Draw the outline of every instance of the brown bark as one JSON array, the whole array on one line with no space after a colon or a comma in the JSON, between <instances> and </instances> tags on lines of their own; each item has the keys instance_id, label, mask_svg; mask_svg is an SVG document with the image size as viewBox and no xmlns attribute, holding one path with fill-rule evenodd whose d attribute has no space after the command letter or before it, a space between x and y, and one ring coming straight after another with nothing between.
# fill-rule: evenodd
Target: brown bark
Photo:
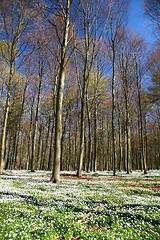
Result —
<instances>
[{"instance_id":1,"label":"brown bark","mask_svg":"<svg viewBox=\"0 0 160 240\"><path fill-rule=\"evenodd\" d=\"M54 159L54 169L53 169L51 181L56 183L59 184L60 182L60 167L61 151L61 147L62 127L62 106L63 98L64 82L65 78L66 62L67 55L68 37L69 32L70 14L70 9L71 1L69 0L67 0L66 6L65 19L65 24L64 31L63 42L61 48L61 57L60 68L59 79L57 96L56 109L56 113L55 132L55 140Z\"/></svg>"}]
</instances>

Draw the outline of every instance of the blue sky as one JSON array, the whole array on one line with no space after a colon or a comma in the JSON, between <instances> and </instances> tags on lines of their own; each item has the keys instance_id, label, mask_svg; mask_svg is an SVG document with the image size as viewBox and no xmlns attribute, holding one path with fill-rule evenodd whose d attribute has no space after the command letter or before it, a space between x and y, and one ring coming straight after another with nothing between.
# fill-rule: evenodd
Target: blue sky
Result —
<instances>
[{"instance_id":1,"label":"blue sky","mask_svg":"<svg viewBox=\"0 0 160 240\"><path fill-rule=\"evenodd\" d=\"M129 10L129 22L128 26L133 30L136 32L138 32L141 36L145 37L146 41L148 41L149 45L153 44L155 40L155 37L152 32L152 28L151 23L144 15L144 8L143 4L144 0L131 0L131 4Z\"/></svg>"}]
</instances>

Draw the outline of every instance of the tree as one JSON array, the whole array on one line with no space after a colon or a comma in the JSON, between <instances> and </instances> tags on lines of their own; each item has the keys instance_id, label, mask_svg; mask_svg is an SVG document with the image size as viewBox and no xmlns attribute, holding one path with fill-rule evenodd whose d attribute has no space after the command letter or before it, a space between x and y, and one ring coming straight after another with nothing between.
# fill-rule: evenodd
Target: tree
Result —
<instances>
[{"instance_id":1,"label":"tree","mask_svg":"<svg viewBox=\"0 0 160 240\"><path fill-rule=\"evenodd\" d=\"M160 1L158 0L145 0L144 3L144 8L146 16L151 20L154 25L154 32L159 38L160 34Z\"/></svg>"},{"instance_id":2,"label":"tree","mask_svg":"<svg viewBox=\"0 0 160 240\"><path fill-rule=\"evenodd\" d=\"M61 45L61 52L60 67L59 78L57 94L56 111L55 133L55 141L54 160L54 167L52 175L52 182L59 183L60 181L60 167L61 151L61 147L62 127L62 112L63 92L64 88L65 72L67 60L67 49L68 43L69 29L70 17L70 13L71 1L69 0L66 1L66 6L62 5L61 8L62 14L64 9L65 12L63 16L64 23L63 38Z\"/></svg>"},{"instance_id":3,"label":"tree","mask_svg":"<svg viewBox=\"0 0 160 240\"><path fill-rule=\"evenodd\" d=\"M158 41L153 50L148 58L148 71L149 75L151 78L151 87L150 85L148 89L149 91L149 96L151 103L155 103L159 105L160 107L160 47L160 42L159 44Z\"/></svg>"},{"instance_id":4,"label":"tree","mask_svg":"<svg viewBox=\"0 0 160 240\"><path fill-rule=\"evenodd\" d=\"M17 2L16 0L10 0L6 2L6 1L2 0L0 3L0 16L1 32L3 41L1 41L1 54L3 58L9 67L9 73L7 83L7 96L5 106L5 112L3 122L0 151L0 171L2 174L2 165L4 158L6 131L8 119L9 110L10 106L10 102L12 83L13 77L15 73L16 67L16 60L24 51L23 47L26 48L23 41L21 44L21 40L26 31L27 28L29 24L30 15L31 15L33 7L33 1L28 1L30 0Z\"/></svg>"},{"instance_id":5,"label":"tree","mask_svg":"<svg viewBox=\"0 0 160 240\"><path fill-rule=\"evenodd\" d=\"M143 117L142 98L142 79L144 75L145 70L144 65L145 67L145 54L143 53L146 53L146 44L144 40L144 39L137 35L136 37L133 37L134 51L135 76L137 87L138 106L139 121L140 135L141 154L141 159L144 172L145 175L147 172L146 156L145 152L144 143L144 126Z\"/></svg>"},{"instance_id":6,"label":"tree","mask_svg":"<svg viewBox=\"0 0 160 240\"><path fill-rule=\"evenodd\" d=\"M86 101L87 89L88 87L90 76L91 71L98 52L100 48L100 44L101 38L106 28L107 21L110 8L110 2L102 1L95 1L93 4L93 1L88 0L86 1L81 1L81 6L79 14L81 14L80 19L81 19L80 26L82 26L83 32L83 36L82 43L85 45L78 51L82 54L81 56L83 60L82 72L83 72L82 80L79 84L81 92L80 94L81 96L81 123L80 144L80 152L78 164L77 174L80 178L82 175L83 162L84 156L85 142L85 121ZM104 19L105 16L105 21Z\"/></svg>"},{"instance_id":7,"label":"tree","mask_svg":"<svg viewBox=\"0 0 160 240\"><path fill-rule=\"evenodd\" d=\"M116 132L115 134L116 127L115 129L116 123L116 114L115 95L115 90L116 72L116 68L117 48L120 43L121 45L121 39L123 35L125 20L126 22L126 14L128 7L129 2L123 1L119 1L115 0L112 4L113 4L110 15L109 22L109 33L107 36L111 54L110 54L112 66L112 136L113 156L113 175L117 174L116 173L117 158L116 153Z\"/></svg>"},{"instance_id":8,"label":"tree","mask_svg":"<svg viewBox=\"0 0 160 240\"><path fill-rule=\"evenodd\" d=\"M160 149L159 145L160 141L160 110L159 112L160 106L160 49L159 47L160 41L157 41L151 53L148 57L148 65L147 63L148 68L148 72L150 79L150 85L148 88L148 96L151 108L150 113L152 117L152 126L154 130L156 127L156 131L154 133L154 137L151 138L149 135L150 146L152 146L150 149L150 160L152 168L156 165L158 169L159 168L160 162ZM153 165L153 163L152 159L156 161ZM154 139L154 142L152 142L152 139Z\"/></svg>"},{"instance_id":9,"label":"tree","mask_svg":"<svg viewBox=\"0 0 160 240\"><path fill-rule=\"evenodd\" d=\"M125 124L125 155L127 175L131 170L131 124L130 109L132 105L132 104L130 100L131 91L133 87L133 76L132 78L134 68L132 67L134 66L133 61L134 52L133 49L133 45L129 32L125 32L122 42L118 49L119 61L118 60L119 72L122 83L122 92L125 104L124 103ZM121 138L120 140L120 146L121 144ZM120 150L121 151L121 155L122 155L122 151ZM120 114L119 112L119 115L121 118ZM117 120L120 121L120 119ZM121 133L121 128L120 131Z\"/></svg>"}]
</instances>

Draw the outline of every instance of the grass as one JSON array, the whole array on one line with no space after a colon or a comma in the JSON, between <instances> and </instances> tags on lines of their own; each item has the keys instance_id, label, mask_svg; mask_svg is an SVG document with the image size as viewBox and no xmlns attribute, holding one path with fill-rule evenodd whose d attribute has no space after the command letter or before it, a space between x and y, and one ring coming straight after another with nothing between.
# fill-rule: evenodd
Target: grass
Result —
<instances>
[{"instance_id":1,"label":"grass","mask_svg":"<svg viewBox=\"0 0 160 240\"><path fill-rule=\"evenodd\" d=\"M160 197L159 192L151 189L143 189L143 186L158 186L160 179L147 179L145 185L145 179L140 179L139 184L133 187L131 182L131 188L122 182L101 182L97 181L91 182L82 182L70 180L70 181L63 180L60 186L50 183L48 179L39 177L35 179L30 177L26 178L22 176L18 177L8 176L7 177L1 176L0 181L0 239L24 239L28 240L33 239L44 239L48 240L53 239L103 239L160 239Z\"/></svg>"}]
</instances>

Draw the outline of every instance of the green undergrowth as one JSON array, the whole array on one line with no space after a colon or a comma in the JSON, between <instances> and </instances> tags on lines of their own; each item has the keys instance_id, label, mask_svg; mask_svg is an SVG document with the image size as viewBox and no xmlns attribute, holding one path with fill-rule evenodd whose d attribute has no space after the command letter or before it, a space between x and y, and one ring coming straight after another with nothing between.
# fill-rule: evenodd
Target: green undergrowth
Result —
<instances>
[{"instance_id":1,"label":"green undergrowth","mask_svg":"<svg viewBox=\"0 0 160 240\"><path fill-rule=\"evenodd\" d=\"M63 181L59 186L50 183L48 179L44 179L6 178L1 177L0 182L0 239L20 239L24 239L28 240L33 239L44 239L48 240L52 239L95 239L145 239L160 239L160 224L159 220L160 212L160 197L158 192L151 189L127 188L123 182L90 182L68 181ZM149 186L149 180L147 180L147 186ZM151 181L151 186L154 184Z\"/></svg>"}]
</instances>

